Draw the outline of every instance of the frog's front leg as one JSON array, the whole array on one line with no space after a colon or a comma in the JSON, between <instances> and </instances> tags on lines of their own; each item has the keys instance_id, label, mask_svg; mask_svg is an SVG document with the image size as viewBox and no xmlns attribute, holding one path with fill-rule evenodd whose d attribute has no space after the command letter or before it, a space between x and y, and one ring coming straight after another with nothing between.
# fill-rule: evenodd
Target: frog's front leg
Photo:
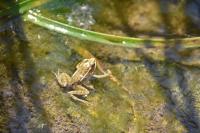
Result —
<instances>
[{"instance_id":1,"label":"frog's front leg","mask_svg":"<svg viewBox=\"0 0 200 133\"><path fill-rule=\"evenodd\" d=\"M79 98L74 95L84 96L82 97L87 97L87 96L89 93L89 91L84 87L80 85L76 85L78 86L75 86L75 90L68 92L68 93L74 100L79 101L88 105L89 105L89 102L85 100Z\"/></svg>"},{"instance_id":2,"label":"frog's front leg","mask_svg":"<svg viewBox=\"0 0 200 133\"><path fill-rule=\"evenodd\" d=\"M92 75L93 77L98 78L104 78L110 75L111 75L111 71L110 70L106 70L108 71L103 73L105 74L99 75Z\"/></svg>"}]
</instances>

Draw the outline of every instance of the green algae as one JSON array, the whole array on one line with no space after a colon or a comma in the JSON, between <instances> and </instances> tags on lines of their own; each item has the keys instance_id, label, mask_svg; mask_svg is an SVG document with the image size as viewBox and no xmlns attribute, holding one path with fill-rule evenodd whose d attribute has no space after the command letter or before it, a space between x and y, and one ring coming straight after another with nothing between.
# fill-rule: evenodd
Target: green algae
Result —
<instances>
[{"instance_id":1,"label":"green algae","mask_svg":"<svg viewBox=\"0 0 200 133\"><path fill-rule=\"evenodd\" d=\"M9 119L9 117L7 113L6 108L4 104L5 104L2 98L0 98L0 102L1 100L0 105L0 132L4 132L4 133L8 132L8 128L6 127L8 123Z\"/></svg>"},{"instance_id":2,"label":"green algae","mask_svg":"<svg viewBox=\"0 0 200 133\"><path fill-rule=\"evenodd\" d=\"M128 62L128 64L123 64L121 61L114 64L101 60L105 67L110 69L115 76L119 79L119 82L128 89L128 92L124 90L121 86L111 81L109 78L92 80L90 83L94 85L96 91L91 91L91 93L86 99L93 105L87 106L81 103L74 101L67 95L67 91L59 87L52 72L59 69L70 74L73 74L76 64L83 58L65 44L65 36L57 35L51 32L47 34L46 30L36 27L33 28L33 25L26 24L27 29L35 30L35 32L27 32L27 38L32 41L28 45L34 65L35 77L32 81L29 77L25 78L23 74L24 68L30 71L30 64L26 65L20 65L21 77L23 81L31 81L25 86L25 96L31 100L26 103L30 108L35 116L29 120L29 125L33 131L44 131L44 127L41 125L51 126L53 130L63 129L68 130L76 130L74 126L75 125L77 129L84 130L86 132L120 132L144 132L150 129L151 124L154 130L161 128L166 131L169 127L173 127L168 123L173 123L182 131L183 127L173 115L170 111L163 117L159 117L158 122L163 122L163 125L157 125L151 118L155 108L161 108L167 104L167 99L164 91L156 82L149 71L142 62L140 63ZM30 101L37 101L41 101L40 105ZM37 31L39 31L41 38L38 39ZM160 65L160 73L162 73L162 65ZM19 63L20 63L22 59L18 59ZM161 76L165 75L164 71ZM41 43L41 41L45 41L45 43ZM67 38L68 41L71 38ZM174 75L172 73L168 75ZM62 39L57 39L61 37Z\"/></svg>"}]
</instances>

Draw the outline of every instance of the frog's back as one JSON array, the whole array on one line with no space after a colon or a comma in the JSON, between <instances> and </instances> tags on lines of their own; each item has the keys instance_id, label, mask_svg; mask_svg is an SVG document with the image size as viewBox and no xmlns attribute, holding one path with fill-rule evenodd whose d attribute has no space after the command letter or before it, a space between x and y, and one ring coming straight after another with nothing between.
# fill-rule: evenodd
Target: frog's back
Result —
<instances>
[{"instance_id":1,"label":"frog's back","mask_svg":"<svg viewBox=\"0 0 200 133\"><path fill-rule=\"evenodd\" d=\"M96 62L94 58L90 58L92 59L85 59L76 66L77 70L75 72L72 76L72 83L74 84L82 81L86 79L91 76L94 71L96 67Z\"/></svg>"},{"instance_id":2,"label":"frog's back","mask_svg":"<svg viewBox=\"0 0 200 133\"><path fill-rule=\"evenodd\" d=\"M81 69L77 69L75 73L72 75L72 80L71 78L72 82L76 83L79 82L80 82L89 77L92 72L92 69L90 68L83 68Z\"/></svg>"}]
</instances>

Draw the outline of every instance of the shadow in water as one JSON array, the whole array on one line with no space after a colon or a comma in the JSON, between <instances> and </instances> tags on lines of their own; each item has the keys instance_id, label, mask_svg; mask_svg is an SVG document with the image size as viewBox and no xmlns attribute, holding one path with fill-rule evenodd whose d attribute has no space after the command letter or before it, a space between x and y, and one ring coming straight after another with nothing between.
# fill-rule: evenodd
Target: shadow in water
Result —
<instances>
[{"instance_id":1,"label":"shadow in water","mask_svg":"<svg viewBox=\"0 0 200 133\"><path fill-rule=\"evenodd\" d=\"M165 89L166 95L169 101L167 107L171 112L175 112L176 115L178 120L183 124L188 131L188 132L193 133L198 132L200 131L199 126L199 122L200 120L194 105L195 105L195 98L192 93L189 87L186 76L185 75L185 70L177 65L170 66L170 63L173 64L173 62L166 62L166 64L162 65L158 62L155 61L151 59L147 55L143 54L144 59L144 63L154 78L161 87Z\"/></svg>"},{"instance_id":2,"label":"shadow in water","mask_svg":"<svg viewBox=\"0 0 200 133\"><path fill-rule=\"evenodd\" d=\"M172 0L168 1L163 0L159 0L157 3L160 8L160 15L165 29L165 33L160 36L166 35L165 39L166 39L164 51L165 63L157 61L153 59L146 53L144 49L140 49L136 49L136 51L144 60L145 67L147 68L153 77L160 86L165 89L166 95L168 99L168 103L166 106L170 112L175 113L177 118L182 124L189 133L200 133L200 118L199 114L200 114L195 106L195 97L189 85L188 80L186 74L187 69L182 66L178 65L176 62L182 61L179 53L182 49L180 48L182 43L179 38L172 43L169 43L167 39L174 35L173 30L174 26L172 25L169 13L169 5L177 6L181 1L185 9L187 4L192 1L189 0L183 1ZM118 15L124 27L122 28L127 35L128 36L132 36L138 33L142 33L140 31L136 31L129 26L128 22L124 16L123 10L117 10L122 8L118 1L116 0L114 6L115 6L117 15ZM187 34L191 32L190 27L191 25L185 19L185 33ZM150 40L145 40L143 44L147 47L145 49L154 48ZM156 35L150 33L148 37L152 37ZM184 17L187 18L186 12ZM119 29L121 27L114 26ZM179 34L178 37L182 37ZM192 31L193 35L195 32ZM194 29L194 24L192 28ZM110 60L115 60L113 58Z\"/></svg>"},{"instance_id":3,"label":"shadow in water","mask_svg":"<svg viewBox=\"0 0 200 133\"><path fill-rule=\"evenodd\" d=\"M184 51L181 47L182 42L178 39L173 42L174 43L170 42L166 39L176 36L181 37L186 35L177 35L173 33L176 32L175 27L171 19L172 15L174 15L172 10L170 11L169 7L171 3L173 8L177 6L178 9L179 4L183 4L183 8L185 8L187 3L191 0L186 1L170 0L168 1L164 0L155 1L158 3L158 7L160 7L160 17L164 26L164 32L162 36L166 35L165 37L166 41L165 42L165 46L163 50L165 58L166 59L164 63L159 62L150 57L144 49L138 49L136 51L138 54L138 56L142 56L144 60L144 66L148 69L150 73L157 83L159 85L165 90L165 95L168 99L167 102L166 109L175 114L177 118L189 133L200 133L200 118L199 114L200 114L199 110L194 106L198 103L195 102L199 100L196 98L189 82L189 78L187 76L187 70L189 69L176 63L182 60L180 53ZM134 36L141 32L134 29L130 26L125 14L122 9L126 1L120 3L118 0L113 1L113 3L116 14L120 20L121 25L115 24L111 22L106 22L106 24L114 26L114 28L120 29L128 36ZM132 62L132 60L122 60L119 58L114 58L110 59L110 57L106 57L109 63L116 64L114 63ZM180 23L185 23L185 27L181 27L186 31L183 32L187 34L191 32L190 28L197 29L190 26L189 23L182 22ZM147 47L145 49L153 48L151 40L145 40L143 44ZM187 18L186 13L185 15L183 9L183 18ZM150 37L157 35L155 34L151 34ZM101 59L104 57L97 57ZM196 32L192 32L193 35ZM143 4L144 2L140 2ZM139 6L145 6L144 5ZM188 68L191 69L193 68Z\"/></svg>"},{"instance_id":4,"label":"shadow in water","mask_svg":"<svg viewBox=\"0 0 200 133\"><path fill-rule=\"evenodd\" d=\"M145 66L148 69L152 76L163 89L164 87L166 94L167 99L168 97L168 102L166 106L170 112L175 113L177 118L187 130L190 133L196 133L200 132L200 118L199 113L195 107L195 98L193 94L189 85L188 80L186 76L186 69L175 63L181 60L179 53L181 49L181 44L182 42L178 39L173 42L175 43L169 43L167 40L169 37L174 36L173 29L174 26L172 25L169 13L169 5L172 4L175 6L180 2L184 2L181 4L187 4L188 2L173 0L167 1L163 0L159 0L158 3L158 7L160 7L160 15L166 32L162 34L167 36L164 38L166 39L164 51L165 60L165 64L158 62L153 59L146 53L144 49L137 49L136 51L138 55L143 57ZM123 26L124 32L129 36L133 36L140 32L136 31L128 25L128 20L124 17L127 15L123 13L122 5L116 0L114 3L114 9L116 10L117 16L119 16L121 22ZM153 48L151 41L145 39L144 44L147 48ZM187 22L185 25L185 33L190 32L188 27L190 27ZM156 34L151 34L150 37ZM185 18L187 18L186 15L185 13ZM114 27L121 28L116 26ZM116 60L119 61L119 59ZM114 60L116 59L111 59Z\"/></svg>"},{"instance_id":5,"label":"shadow in water","mask_svg":"<svg viewBox=\"0 0 200 133\"><path fill-rule=\"evenodd\" d=\"M164 53L165 57L165 64L156 61L150 57L141 49L137 50L138 54L143 56L144 62L144 63L146 67L157 82L161 87L165 89L166 95L168 99L168 105L165 106L172 112L175 113L177 118L187 130L187 132L192 133L199 133L200 131L200 118L197 110L195 107L195 98L188 83L188 80L185 73L186 73L187 68L186 70L184 67L177 64L175 62L180 60L178 54L177 54L179 51L181 47L181 41L177 40L172 44L169 43L166 38ZM173 32L169 30L171 29L170 18L167 14L162 14L161 12L161 16L163 20L164 26L169 27L166 32L170 34ZM151 41L146 40L144 43L146 45L151 45ZM169 4L165 4L165 9L167 13L168 8L167 5ZM161 0L160 6L162 9L162 0Z\"/></svg>"},{"instance_id":6,"label":"shadow in water","mask_svg":"<svg viewBox=\"0 0 200 133\"><path fill-rule=\"evenodd\" d=\"M4 66L5 64L7 74L11 89L14 95L13 98L15 102L15 106L7 110L12 113L10 113L9 129L11 133L28 133L30 128L32 131L41 132L51 133L50 123L43 107L41 100L39 96L40 91L43 87L39 80L40 77L37 74L34 62L31 56L31 52L28 45L28 41L24 33L23 28L23 23L21 18L17 15L10 17L3 16L4 19L6 19L5 23L0 33L0 42L3 48L3 57L2 55ZM27 126L31 118L36 116L36 117L40 116L44 120L43 125L44 123L43 129L33 129L40 127L33 127L31 128ZM13 0L13 2L7 2L4 4L7 6L15 4ZM27 102L32 105L28 108ZM16 5L15 9L19 8ZM0 6L1 8L5 6ZM4 5L2 2L1 5Z\"/></svg>"}]
</instances>

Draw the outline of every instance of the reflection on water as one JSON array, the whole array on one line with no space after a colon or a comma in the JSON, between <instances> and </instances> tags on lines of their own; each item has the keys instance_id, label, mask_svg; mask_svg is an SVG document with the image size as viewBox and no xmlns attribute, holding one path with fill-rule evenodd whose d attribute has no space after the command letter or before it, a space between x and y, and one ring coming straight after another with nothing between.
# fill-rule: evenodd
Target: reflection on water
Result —
<instances>
[{"instance_id":1,"label":"reflection on water","mask_svg":"<svg viewBox=\"0 0 200 133\"><path fill-rule=\"evenodd\" d=\"M0 61L1 76L0 85L0 132L9 131L14 132L47 132L66 133L64 132L95 133L135 133L143 132L152 133L159 132L166 133L176 132L181 133L183 132L198 133L200 129L199 116L200 116L199 103L200 73L198 67L183 65L178 63L181 59L186 58L190 60L196 57L199 61L198 49L194 49L196 54L186 50L182 51L179 48L167 47L161 50L162 57L152 58L151 53L156 53L158 49L153 49L149 52L149 48L141 49L134 49L100 45L88 45L94 42L82 41L55 33L29 23L24 23L19 16L5 21L9 21L1 28L0 39L0 52L1 56ZM191 23L178 24L186 20L185 9L196 13L198 12L189 9L192 2L188 1L145 1L134 1L126 0L122 2L117 0L100 2L95 0L81 2L71 0L55 6L51 5L50 12L55 11L55 14L48 14L48 4L40 8L41 14L45 12L50 17L62 17L66 22L66 16L68 13L68 21L75 22L79 26L105 32L116 34L132 36L143 36L141 35L170 37L177 36L194 35L198 34L193 25L186 25ZM96 57L99 61L104 70L108 69L112 71L113 77L102 79L93 79L89 81L94 85L95 90L86 98L93 105L89 106L74 101L58 85L52 72L56 72L59 69L72 75L76 68L77 63L84 58L89 58L92 56ZM93 17L92 9L98 14ZM70 5L65 11L66 2ZM144 43L151 45L147 39ZM178 39L175 43L182 44ZM71 14L69 10L69 7L72 7ZM61 8L62 13L58 13ZM97 74L101 72L95 71ZM57 12L59 16L55 15Z\"/></svg>"},{"instance_id":2,"label":"reflection on water","mask_svg":"<svg viewBox=\"0 0 200 133\"><path fill-rule=\"evenodd\" d=\"M75 5L74 7L73 5L73 9L72 7L71 13L66 15L67 16L67 20L69 24L74 25L78 27L80 27L84 29L90 29L91 26L95 24L95 21L92 15L92 7L91 7L88 5Z\"/></svg>"}]
</instances>

